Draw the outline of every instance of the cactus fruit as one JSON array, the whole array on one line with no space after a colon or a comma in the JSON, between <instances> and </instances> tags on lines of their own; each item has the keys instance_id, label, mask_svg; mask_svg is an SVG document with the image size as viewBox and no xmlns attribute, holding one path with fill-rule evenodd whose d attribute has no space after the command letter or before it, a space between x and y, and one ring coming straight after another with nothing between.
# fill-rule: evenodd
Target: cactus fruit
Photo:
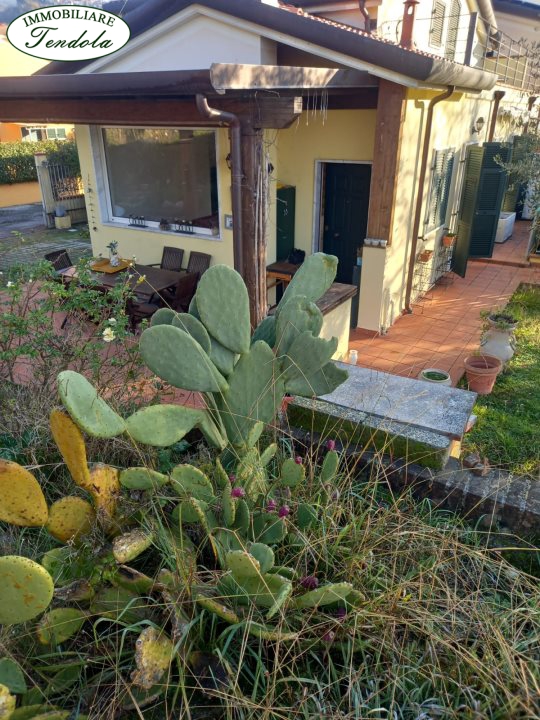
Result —
<instances>
[{"instance_id":1,"label":"cactus fruit","mask_svg":"<svg viewBox=\"0 0 540 720\"><path fill-rule=\"evenodd\" d=\"M153 627L146 627L139 636L136 643L135 659L137 668L130 676L133 684L147 691L160 682L168 670L174 655L174 645L167 635Z\"/></svg>"},{"instance_id":2,"label":"cactus fruit","mask_svg":"<svg viewBox=\"0 0 540 720\"><path fill-rule=\"evenodd\" d=\"M73 371L68 370L61 372L58 376L58 391L63 404L70 415L80 428L93 437L104 438L113 438L123 433L125 429L125 422L98 394L96 390L85 377Z\"/></svg>"},{"instance_id":3,"label":"cactus fruit","mask_svg":"<svg viewBox=\"0 0 540 720\"><path fill-rule=\"evenodd\" d=\"M116 537L113 541L113 554L116 561L121 564L127 563L136 558L152 545L153 539L153 535L138 528L129 532Z\"/></svg>"},{"instance_id":4,"label":"cactus fruit","mask_svg":"<svg viewBox=\"0 0 540 720\"><path fill-rule=\"evenodd\" d=\"M279 308L283 308L293 297L300 296L304 296L311 301L316 301L328 290L334 281L336 274L338 261L337 257L319 252L311 255L306 258L294 276L284 292Z\"/></svg>"},{"instance_id":5,"label":"cactus fruit","mask_svg":"<svg viewBox=\"0 0 540 720\"><path fill-rule=\"evenodd\" d=\"M330 584L319 587L296 598L294 604L295 608L299 609L308 608L314 608L334 603L340 600L346 599L353 589L352 585L346 582Z\"/></svg>"},{"instance_id":6,"label":"cactus fruit","mask_svg":"<svg viewBox=\"0 0 540 720\"><path fill-rule=\"evenodd\" d=\"M219 372L196 340L183 330L170 325L160 325L146 329L143 333L140 342L140 351L145 362L152 372L162 379L174 386L189 390L204 392L220 392L226 390L228 385L225 379Z\"/></svg>"},{"instance_id":7,"label":"cactus fruit","mask_svg":"<svg viewBox=\"0 0 540 720\"><path fill-rule=\"evenodd\" d=\"M175 467L172 471L170 481L173 488L180 496L186 498L193 497L205 503L210 503L215 501L213 486L209 480L203 472L191 465L187 464L183 464Z\"/></svg>"},{"instance_id":8,"label":"cactus fruit","mask_svg":"<svg viewBox=\"0 0 540 720\"><path fill-rule=\"evenodd\" d=\"M133 467L125 470L120 473L119 480L121 486L131 490L145 490L156 489L170 482L168 476L153 470L143 467Z\"/></svg>"},{"instance_id":9,"label":"cactus fruit","mask_svg":"<svg viewBox=\"0 0 540 720\"><path fill-rule=\"evenodd\" d=\"M81 498L72 496L73 497L65 497L52 504L49 511L49 519L46 527L50 534L58 540L66 543L71 540L75 540L88 533L91 529L95 520L95 511L89 503Z\"/></svg>"},{"instance_id":10,"label":"cactus fruit","mask_svg":"<svg viewBox=\"0 0 540 720\"><path fill-rule=\"evenodd\" d=\"M87 613L77 608L66 608L57 608L49 611L41 618L37 626L36 632L40 643L46 645L58 645L66 641L78 632L87 618Z\"/></svg>"},{"instance_id":11,"label":"cactus fruit","mask_svg":"<svg viewBox=\"0 0 540 720\"><path fill-rule=\"evenodd\" d=\"M236 613L221 602L219 599L198 595L195 599L197 603L204 609L215 614L222 619L232 624L240 623L240 619Z\"/></svg>"},{"instance_id":12,"label":"cactus fruit","mask_svg":"<svg viewBox=\"0 0 540 720\"><path fill-rule=\"evenodd\" d=\"M74 481L77 485L86 489L90 489L90 476L87 461L85 441L79 428L67 414L63 410L54 409L50 415L50 427L53 438L59 450Z\"/></svg>"},{"instance_id":13,"label":"cactus fruit","mask_svg":"<svg viewBox=\"0 0 540 720\"><path fill-rule=\"evenodd\" d=\"M2 684L0 684L0 720L9 720L12 716L13 711L15 710L16 702L16 697L10 693L9 688Z\"/></svg>"},{"instance_id":14,"label":"cactus fruit","mask_svg":"<svg viewBox=\"0 0 540 720\"><path fill-rule=\"evenodd\" d=\"M202 418L202 411L179 405L154 405L137 411L126 420L126 429L132 439L143 444L159 447L168 447L183 439L186 434L195 427Z\"/></svg>"},{"instance_id":15,"label":"cactus fruit","mask_svg":"<svg viewBox=\"0 0 540 720\"><path fill-rule=\"evenodd\" d=\"M9 625L24 622L33 618L45 611L52 600L54 589L53 581L50 575L43 566L27 558L18 556L2 556L0 560L0 624Z\"/></svg>"},{"instance_id":16,"label":"cactus fruit","mask_svg":"<svg viewBox=\"0 0 540 720\"><path fill-rule=\"evenodd\" d=\"M339 464L339 454L334 450L330 450L326 455L323 462L320 475L320 479L323 485L334 480L338 470Z\"/></svg>"},{"instance_id":17,"label":"cactus fruit","mask_svg":"<svg viewBox=\"0 0 540 720\"><path fill-rule=\"evenodd\" d=\"M118 470L110 466L98 463L92 469L90 473L90 486L88 489L93 498L96 509L101 512L108 518L112 518L115 512L118 497L120 491L119 474Z\"/></svg>"},{"instance_id":18,"label":"cactus fruit","mask_svg":"<svg viewBox=\"0 0 540 720\"><path fill-rule=\"evenodd\" d=\"M32 474L17 463L0 459L0 520L19 526L36 527L44 525L48 518L48 510L46 501L40 486Z\"/></svg>"},{"instance_id":19,"label":"cactus fruit","mask_svg":"<svg viewBox=\"0 0 540 720\"><path fill-rule=\"evenodd\" d=\"M194 338L199 344L206 354L210 354L211 348L211 341L207 331L203 324L195 317L187 313L178 313L173 316L172 325L186 332Z\"/></svg>"},{"instance_id":20,"label":"cactus fruit","mask_svg":"<svg viewBox=\"0 0 540 720\"><path fill-rule=\"evenodd\" d=\"M247 289L240 275L235 271L224 265L216 265L208 269L201 277L196 292L196 306L201 319L208 331L219 343L235 353L244 354L249 350L250 342L250 322L249 299Z\"/></svg>"},{"instance_id":21,"label":"cactus fruit","mask_svg":"<svg viewBox=\"0 0 540 720\"><path fill-rule=\"evenodd\" d=\"M262 543L254 543L249 546L249 554L255 558L259 563L260 567L260 571L263 575L272 569L275 560L273 551L269 546Z\"/></svg>"},{"instance_id":22,"label":"cactus fruit","mask_svg":"<svg viewBox=\"0 0 540 720\"><path fill-rule=\"evenodd\" d=\"M296 487L302 483L305 479L305 468L303 464L296 463L295 459L287 458L282 465L280 475L279 484L286 487Z\"/></svg>"}]
</instances>

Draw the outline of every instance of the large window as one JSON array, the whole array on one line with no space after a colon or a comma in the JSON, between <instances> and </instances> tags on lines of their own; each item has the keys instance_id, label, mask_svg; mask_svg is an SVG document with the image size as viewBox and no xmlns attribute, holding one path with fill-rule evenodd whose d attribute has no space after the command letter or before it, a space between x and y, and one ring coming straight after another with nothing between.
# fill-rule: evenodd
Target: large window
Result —
<instances>
[{"instance_id":1,"label":"large window","mask_svg":"<svg viewBox=\"0 0 540 720\"><path fill-rule=\"evenodd\" d=\"M431 183L425 223L427 233L443 225L446 220L447 211L454 166L455 153L454 149L445 149L434 152Z\"/></svg>"},{"instance_id":2,"label":"large window","mask_svg":"<svg viewBox=\"0 0 540 720\"><path fill-rule=\"evenodd\" d=\"M158 227L161 221L166 221L173 229L178 226L192 225L194 232L205 234L217 234L219 230L215 131L202 129L122 128L102 128L102 134L108 189L109 214L112 221Z\"/></svg>"}]
</instances>

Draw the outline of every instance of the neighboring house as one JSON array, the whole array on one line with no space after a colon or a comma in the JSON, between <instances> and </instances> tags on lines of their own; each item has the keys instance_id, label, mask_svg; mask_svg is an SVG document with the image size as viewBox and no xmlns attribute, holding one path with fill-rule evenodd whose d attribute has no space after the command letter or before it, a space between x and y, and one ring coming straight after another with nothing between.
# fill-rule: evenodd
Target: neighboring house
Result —
<instances>
[{"instance_id":1,"label":"neighboring house","mask_svg":"<svg viewBox=\"0 0 540 720\"><path fill-rule=\"evenodd\" d=\"M293 246L309 253L320 250L339 256L338 281L351 284L355 265L362 263L358 315L352 321L360 327L383 332L448 265L440 250L445 227L461 228L454 269L464 273L475 212L471 198L482 197L482 171L494 158L497 147L467 151L487 140L506 140L496 123L498 110L509 103L526 111L528 94L537 90L529 65L497 66L492 55L497 23L488 0L447 0L339 2L308 0L302 9L274 0L146 0L125 16L133 32L129 44L116 54L89 63L52 63L38 75L20 82L0 78L0 120L75 122L83 177L89 198L89 221L94 252L103 254L111 240L118 240L120 253L144 263L158 262L165 244L206 252L216 261L235 266L247 281L255 322L265 313L269 300L266 289L266 264L285 258ZM504 189L501 169L488 168L496 182L492 206ZM421 266L416 259L424 248L435 251L430 266ZM160 219L178 223L169 230L160 229ZM287 214L287 231L275 225ZM495 69L505 82L503 93ZM489 222L499 219L495 208Z\"/></svg>"},{"instance_id":2,"label":"neighboring house","mask_svg":"<svg viewBox=\"0 0 540 720\"><path fill-rule=\"evenodd\" d=\"M540 42L540 5L532 2L522 2L519 0L494 0L493 4L498 26L501 32L514 39L520 41L524 41L529 44L537 46Z\"/></svg>"}]
</instances>

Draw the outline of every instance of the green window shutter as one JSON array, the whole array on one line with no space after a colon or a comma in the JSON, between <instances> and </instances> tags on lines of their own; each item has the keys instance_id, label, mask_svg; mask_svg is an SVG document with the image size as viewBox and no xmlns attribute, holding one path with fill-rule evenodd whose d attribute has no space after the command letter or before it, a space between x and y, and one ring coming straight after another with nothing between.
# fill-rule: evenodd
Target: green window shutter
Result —
<instances>
[{"instance_id":1,"label":"green window shutter","mask_svg":"<svg viewBox=\"0 0 540 720\"><path fill-rule=\"evenodd\" d=\"M459 218L456 242L452 259L452 270L461 277L465 277L471 239L471 232L476 210L476 202L484 153L484 148L479 146L470 146L467 151L459 212Z\"/></svg>"},{"instance_id":2,"label":"green window shutter","mask_svg":"<svg viewBox=\"0 0 540 720\"><path fill-rule=\"evenodd\" d=\"M454 60L456 52L461 10L461 3L457 0L453 0L451 4L448 28L445 49L445 57L450 60Z\"/></svg>"},{"instance_id":3,"label":"green window shutter","mask_svg":"<svg viewBox=\"0 0 540 720\"><path fill-rule=\"evenodd\" d=\"M516 173L510 173L508 180L508 186L503 200L502 211L512 213L516 211L521 185L517 176ZM522 136L514 136L513 143L512 162L515 164L519 163L525 156L526 146Z\"/></svg>"},{"instance_id":4,"label":"green window shutter","mask_svg":"<svg viewBox=\"0 0 540 720\"><path fill-rule=\"evenodd\" d=\"M432 176L425 222L425 233L429 232L445 223L453 170L455 153L452 149L435 151L432 167Z\"/></svg>"},{"instance_id":5,"label":"green window shutter","mask_svg":"<svg viewBox=\"0 0 540 720\"><path fill-rule=\"evenodd\" d=\"M439 47L442 45L442 41L444 29L444 25L446 10L446 4L440 0L434 0L430 28L430 37L429 41L432 46Z\"/></svg>"}]
</instances>

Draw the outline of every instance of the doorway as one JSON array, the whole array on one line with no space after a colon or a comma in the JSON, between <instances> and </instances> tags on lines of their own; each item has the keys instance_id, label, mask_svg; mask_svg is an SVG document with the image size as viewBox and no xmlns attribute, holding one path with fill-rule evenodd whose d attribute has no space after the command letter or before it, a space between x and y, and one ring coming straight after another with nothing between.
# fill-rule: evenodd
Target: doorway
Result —
<instances>
[{"instance_id":1,"label":"doorway","mask_svg":"<svg viewBox=\"0 0 540 720\"><path fill-rule=\"evenodd\" d=\"M368 215L371 174L371 164L347 162L321 162L318 169L320 182L319 247L323 252L337 256L339 261L336 282L351 284L353 279L353 270L357 263L358 251L362 246L366 236Z\"/></svg>"}]
</instances>

